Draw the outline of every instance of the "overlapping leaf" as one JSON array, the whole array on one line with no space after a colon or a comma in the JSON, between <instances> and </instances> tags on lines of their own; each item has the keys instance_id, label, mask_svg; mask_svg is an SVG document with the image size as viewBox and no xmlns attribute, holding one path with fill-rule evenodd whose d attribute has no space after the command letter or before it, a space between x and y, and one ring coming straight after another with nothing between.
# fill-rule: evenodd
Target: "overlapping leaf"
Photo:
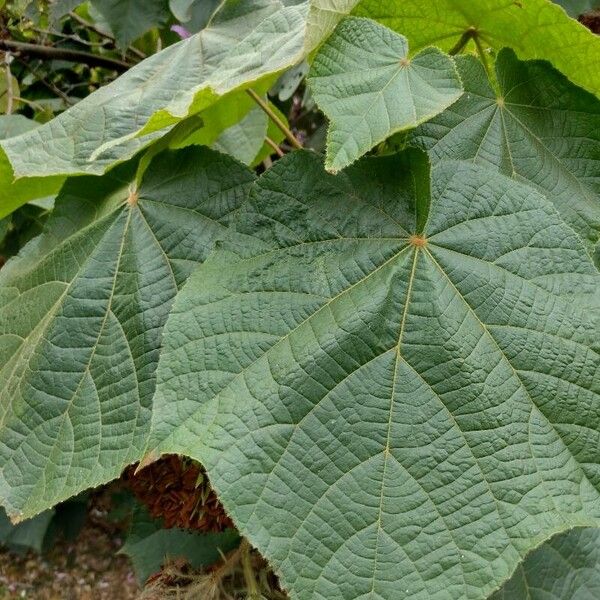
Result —
<instances>
[{"instance_id":1,"label":"overlapping leaf","mask_svg":"<svg viewBox=\"0 0 600 600\"><path fill-rule=\"evenodd\" d=\"M505 46L512 47L521 59L545 59L550 61L573 82L596 95L600 95L600 71L598 60L600 53L600 38L566 15L563 9L549 0L407 0L397 1L379 0L361 0L355 10L356 14L373 18L407 37L413 52L432 45L447 51L454 47L465 32L475 32L483 44L499 50Z\"/></svg>"},{"instance_id":2,"label":"overlapping leaf","mask_svg":"<svg viewBox=\"0 0 600 600\"><path fill-rule=\"evenodd\" d=\"M490 600L596 600L600 595L600 529L576 529L554 538L532 553L517 570L512 578L501 590L492 596Z\"/></svg>"},{"instance_id":3,"label":"overlapping leaf","mask_svg":"<svg viewBox=\"0 0 600 600\"><path fill-rule=\"evenodd\" d=\"M427 148L434 161L450 158L472 160L479 163L493 166L508 175L534 185L551 201L567 223L580 235L590 253L594 252L600 237L600 100L571 84L544 61L520 62L510 50L504 50L498 56L496 67L500 91L499 96L492 90L481 63L472 57L460 57L457 62L465 88L464 96L449 109L415 131L415 140Z\"/></svg>"},{"instance_id":4,"label":"overlapping leaf","mask_svg":"<svg viewBox=\"0 0 600 600\"><path fill-rule=\"evenodd\" d=\"M315 156L296 152L265 173L239 215L238 230L251 238L218 251L197 271L177 299L167 325L159 370L150 447L156 452L187 453L204 464L223 503L243 533L275 566L294 599L482 600L507 580L523 557L552 534L577 525L600 525L600 326L580 294L600 294L600 277L576 236L542 194L491 170L466 163L445 162L434 169L428 222L426 183L394 157L364 160L337 177L326 175Z\"/></svg>"},{"instance_id":5,"label":"overlapping leaf","mask_svg":"<svg viewBox=\"0 0 600 600\"><path fill-rule=\"evenodd\" d=\"M395 132L412 128L441 112L458 99L462 92L462 87L452 59L431 47L409 60L407 39L368 19L349 18L343 20L315 58L309 81L316 102L330 119L327 143L327 168L334 172L346 167Z\"/></svg>"},{"instance_id":6,"label":"overlapping leaf","mask_svg":"<svg viewBox=\"0 0 600 600\"><path fill-rule=\"evenodd\" d=\"M163 129L171 126L190 114L201 113L225 96L241 88L253 86L265 92L281 71L299 62L321 39L307 28L307 14L313 7L310 0L250 0L243 2L228 0L213 18L209 27L147 59L107 86L103 87L37 130L0 145L0 218L37 193L38 189L28 190L27 178L88 174L102 174L110 167L133 156L137 151L164 133ZM318 5L321 12L336 4L336 0L319 0ZM18 194L7 188L14 176L20 179ZM47 184L57 186L61 179ZM332 12L336 16L332 23L343 15Z\"/></svg>"},{"instance_id":7,"label":"overlapping leaf","mask_svg":"<svg viewBox=\"0 0 600 600\"><path fill-rule=\"evenodd\" d=\"M139 459L146 441L162 330L174 297L193 268L207 257L215 240L224 236L230 217L246 196L253 179L252 173L232 159L201 147L160 154L148 168L139 192L128 191L134 170L129 166L101 178L72 179L63 189L47 231L0 271L0 500L12 517L26 518L86 488L102 483L118 476L124 466Z\"/></svg>"}]
</instances>

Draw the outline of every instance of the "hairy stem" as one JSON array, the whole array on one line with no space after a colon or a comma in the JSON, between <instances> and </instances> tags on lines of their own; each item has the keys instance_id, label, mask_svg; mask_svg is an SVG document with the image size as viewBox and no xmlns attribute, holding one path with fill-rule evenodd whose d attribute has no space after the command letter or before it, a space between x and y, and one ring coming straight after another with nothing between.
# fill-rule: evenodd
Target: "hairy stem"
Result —
<instances>
[{"instance_id":1,"label":"hairy stem","mask_svg":"<svg viewBox=\"0 0 600 600\"><path fill-rule=\"evenodd\" d=\"M243 539L240 546L241 552L241 562L249 600L260 600L261 595L255 576L251 558L251 549L250 545L246 539Z\"/></svg>"}]
</instances>

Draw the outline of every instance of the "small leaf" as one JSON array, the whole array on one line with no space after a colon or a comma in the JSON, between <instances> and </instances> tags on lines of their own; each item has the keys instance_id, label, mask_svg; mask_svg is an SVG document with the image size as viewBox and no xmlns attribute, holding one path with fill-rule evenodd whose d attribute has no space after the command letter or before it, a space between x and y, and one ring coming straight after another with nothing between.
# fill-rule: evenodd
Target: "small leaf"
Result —
<instances>
[{"instance_id":1,"label":"small leaf","mask_svg":"<svg viewBox=\"0 0 600 600\"><path fill-rule=\"evenodd\" d=\"M272 563L294 598L410 600L483 600L507 580L526 555L553 534L577 526L600 526L600 352L598 315L588 312L585 296L600 295L600 276L584 251L581 242L546 199L534 189L479 165L445 161L433 169L428 219L422 232L418 230L417 198L423 198L425 183L396 156L363 160L336 177L324 173L317 156L299 151L284 158L263 174L237 218L236 230L249 238L222 246L195 272L177 298L165 329L149 449L192 456L206 467L211 483L242 534Z\"/></svg>"},{"instance_id":2,"label":"small leaf","mask_svg":"<svg viewBox=\"0 0 600 600\"><path fill-rule=\"evenodd\" d=\"M555 537L533 552L517 569L510 581L505 584L501 590L493 595L489 600L596 600L600 595L600 529L580 528Z\"/></svg>"},{"instance_id":3,"label":"small leaf","mask_svg":"<svg viewBox=\"0 0 600 600\"><path fill-rule=\"evenodd\" d=\"M343 20L328 41L324 44L315 58L309 81L316 102L331 121L328 133L326 167L334 173L347 166L395 132L411 128L441 112L459 98L462 92L461 83L451 58L434 49L427 49L411 59L408 58L408 46L405 38L368 19L347 18Z\"/></svg>"},{"instance_id":4,"label":"small leaf","mask_svg":"<svg viewBox=\"0 0 600 600\"><path fill-rule=\"evenodd\" d=\"M220 560L222 554L234 549L239 543L239 534L232 528L221 533L206 533L202 534L180 529L165 529L160 521L152 518L144 507L137 506L133 514L131 527L124 545L119 552L128 556L132 561L137 577L142 584L153 574L159 571L162 565L169 559L183 558L195 569L208 566Z\"/></svg>"},{"instance_id":5,"label":"small leaf","mask_svg":"<svg viewBox=\"0 0 600 600\"><path fill-rule=\"evenodd\" d=\"M502 47L512 47L521 60L544 59L549 61L573 82L600 97L600 71L597 58L600 54L600 38L567 16L562 8L548 0L404 0L396 2L384 2L380 0L361 0L355 11L359 15L372 18L408 37L413 53L432 44L447 52L455 46L465 32L476 32L484 46L489 46L499 51Z\"/></svg>"},{"instance_id":6,"label":"small leaf","mask_svg":"<svg viewBox=\"0 0 600 600\"><path fill-rule=\"evenodd\" d=\"M18 257L7 263L0 272L0 501L12 516L25 519L81 491L117 477L125 466L141 458L148 430L162 330L174 297L192 270L208 256L215 241L227 235L230 216L246 197L254 175L232 159L203 147L159 154L147 170L139 191L129 189L135 173L135 164L122 167L101 178L89 177L70 180L61 192L44 234L27 245Z\"/></svg>"},{"instance_id":7,"label":"small leaf","mask_svg":"<svg viewBox=\"0 0 600 600\"><path fill-rule=\"evenodd\" d=\"M446 159L464 159L494 167L505 174L535 186L551 201L567 223L579 234L591 255L597 246L600 233L600 100L576 87L547 63L540 61L520 62L511 50L507 49L499 53L496 69L501 94L498 98L489 83L481 63L472 57L460 57L457 62L465 88L465 95L448 110L417 129L412 140L427 148L434 162Z\"/></svg>"}]
</instances>

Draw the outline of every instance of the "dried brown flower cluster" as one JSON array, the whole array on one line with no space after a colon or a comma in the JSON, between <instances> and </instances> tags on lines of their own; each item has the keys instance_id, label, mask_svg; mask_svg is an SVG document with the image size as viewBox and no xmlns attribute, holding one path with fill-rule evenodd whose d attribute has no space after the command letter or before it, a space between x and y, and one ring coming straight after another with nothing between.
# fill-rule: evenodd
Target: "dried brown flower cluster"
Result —
<instances>
[{"instance_id":1,"label":"dried brown flower cluster","mask_svg":"<svg viewBox=\"0 0 600 600\"><path fill-rule=\"evenodd\" d=\"M175 527L210 532L219 532L233 525L211 487L203 468L196 462L173 455L167 455L135 474L135 464L125 472L124 479L139 501L148 507L150 514L154 517L163 519L164 527L169 528Z\"/></svg>"}]
</instances>

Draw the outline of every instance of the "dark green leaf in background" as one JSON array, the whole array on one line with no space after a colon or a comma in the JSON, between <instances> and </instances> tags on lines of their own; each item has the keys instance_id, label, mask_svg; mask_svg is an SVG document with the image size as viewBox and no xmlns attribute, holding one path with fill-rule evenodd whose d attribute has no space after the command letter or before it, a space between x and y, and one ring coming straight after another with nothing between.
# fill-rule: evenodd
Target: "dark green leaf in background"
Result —
<instances>
[{"instance_id":1,"label":"dark green leaf in background","mask_svg":"<svg viewBox=\"0 0 600 600\"><path fill-rule=\"evenodd\" d=\"M92 4L102 15L106 20L119 45L124 47L151 29L165 24L169 17L168 0L91 0Z\"/></svg>"},{"instance_id":2,"label":"dark green leaf in background","mask_svg":"<svg viewBox=\"0 0 600 600\"><path fill-rule=\"evenodd\" d=\"M600 596L600 529L580 528L555 537L530 554L517 569L510 581L503 586L502 590L494 594L490 600L597 600Z\"/></svg>"},{"instance_id":3,"label":"dark green leaf in background","mask_svg":"<svg viewBox=\"0 0 600 600\"><path fill-rule=\"evenodd\" d=\"M239 543L239 534L233 529L227 530L221 533L201 533L174 528L170 529L164 529L160 521L152 518L144 507L138 506L134 511L130 530L125 543L120 552L128 556L132 561L137 577L142 584L153 574L159 571L162 565L168 560L182 558L195 569L210 565L219 560L223 554L235 548Z\"/></svg>"}]
</instances>

